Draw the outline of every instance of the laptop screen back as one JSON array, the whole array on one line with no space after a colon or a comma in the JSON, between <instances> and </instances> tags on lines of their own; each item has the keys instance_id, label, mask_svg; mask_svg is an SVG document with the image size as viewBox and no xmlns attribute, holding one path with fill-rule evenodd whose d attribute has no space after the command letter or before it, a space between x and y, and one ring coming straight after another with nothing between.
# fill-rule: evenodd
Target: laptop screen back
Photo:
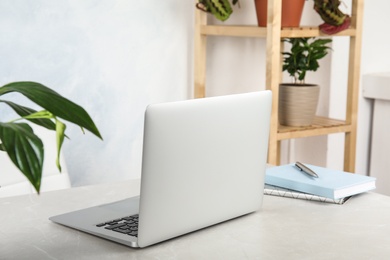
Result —
<instances>
[{"instance_id":1,"label":"laptop screen back","mask_svg":"<svg viewBox=\"0 0 390 260\"><path fill-rule=\"evenodd\" d=\"M145 120L143 158L141 187L140 216L138 240L139 246L143 247L239 216L258 210L262 203L265 170L268 145L270 116L271 112L271 91L259 92L152 105L146 109Z\"/></svg>"}]
</instances>

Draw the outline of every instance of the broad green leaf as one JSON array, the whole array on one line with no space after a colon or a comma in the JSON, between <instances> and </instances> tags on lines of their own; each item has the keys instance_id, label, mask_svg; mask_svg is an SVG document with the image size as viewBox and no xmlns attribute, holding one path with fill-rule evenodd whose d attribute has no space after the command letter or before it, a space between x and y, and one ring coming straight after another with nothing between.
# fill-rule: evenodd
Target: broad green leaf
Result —
<instances>
[{"instance_id":1,"label":"broad green leaf","mask_svg":"<svg viewBox=\"0 0 390 260\"><path fill-rule=\"evenodd\" d=\"M0 100L0 102L7 103L5 104L9 105L19 116L24 117L35 113L38 112L30 108L19 105L13 102L4 100ZM36 124L44 127L50 130L55 130L55 123L50 120L46 118L38 118L34 119L27 119L30 121Z\"/></svg>"},{"instance_id":2,"label":"broad green leaf","mask_svg":"<svg viewBox=\"0 0 390 260\"><path fill-rule=\"evenodd\" d=\"M0 123L0 139L5 150L12 161L27 178L39 194L40 189L44 155L44 150L42 141L34 133L31 127L25 123Z\"/></svg>"},{"instance_id":3,"label":"broad green leaf","mask_svg":"<svg viewBox=\"0 0 390 260\"><path fill-rule=\"evenodd\" d=\"M333 39L318 39L314 41L313 41L312 45L315 46L320 46L325 45L333 41L331 40Z\"/></svg>"},{"instance_id":4,"label":"broad green leaf","mask_svg":"<svg viewBox=\"0 0 390 260\"><path fill-rule=\"evenodd\" d=\"M0 96L12 92L18 92L22 94L46 110L50 112L54 115L77 125L88 130L94 134L98 137L102 139L102 138L97 128L89 115L82 107L63 97L56 92L39 83L33 82L14 82L0 87Z\"/></svg>"}]
</instances>

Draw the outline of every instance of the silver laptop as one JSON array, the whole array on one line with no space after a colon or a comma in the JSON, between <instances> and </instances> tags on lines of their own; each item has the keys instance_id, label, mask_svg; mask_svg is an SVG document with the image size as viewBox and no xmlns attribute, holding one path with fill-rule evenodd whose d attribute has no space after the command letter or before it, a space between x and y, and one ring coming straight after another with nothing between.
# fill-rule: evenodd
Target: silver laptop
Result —
<instances>
[{"instance_id":1,"label":"silver laptop","mask_svg":"<svg viewBox=\"0 0 390 260\"><path fill-rule=\"evenodd\" d=\"M268 146L271 105L271 91L258 92L151 105L147 107L145 115L143 154L140 196L120 201L55 216L50 218L54 222L132 247L144 247L157 243L258 210L262 204L265 171Z\"/></svg>"}]
</instances>

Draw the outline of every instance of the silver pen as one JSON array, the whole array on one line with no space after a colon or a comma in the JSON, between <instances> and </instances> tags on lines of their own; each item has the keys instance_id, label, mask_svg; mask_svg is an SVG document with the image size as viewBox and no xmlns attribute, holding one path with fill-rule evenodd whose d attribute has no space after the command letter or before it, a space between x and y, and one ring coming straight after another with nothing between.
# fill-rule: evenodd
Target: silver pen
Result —
<instances>
[{"instance_id":1,"label":"silver pen","mask_svg":"<svg viewBox=\"0 0 390 260\"><path fill-rule=\"evenodd\" d=\"M297 162L296 161L295 166L299 168L300 170L301 171L307 174L312 177L318 178L318 175L312 170L303 164L299 162Z\"/></svg>"}]
</instances>

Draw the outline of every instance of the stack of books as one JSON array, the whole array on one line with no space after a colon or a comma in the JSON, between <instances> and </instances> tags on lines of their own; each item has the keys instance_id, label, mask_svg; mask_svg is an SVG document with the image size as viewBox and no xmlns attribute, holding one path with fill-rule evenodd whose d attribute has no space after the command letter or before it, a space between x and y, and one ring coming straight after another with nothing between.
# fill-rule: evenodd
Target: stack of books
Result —
<instances>
[{"instance_id":1,"label":"stack of books","mask_svg":"<svg viewBox=\"0 0 390 260\"><path fill-rule=\"evenodd\" d=\"M294 164L288 164L269 168L266 170L264 194L285 197L310 200L340 204L344 204L351 196L371 190L375 189L375 183L376 179L372 177L340 171L336 171L330 169L312 165L305 165L315 173L318 177L307 174Z\"/></svg>"}]
</instances>

